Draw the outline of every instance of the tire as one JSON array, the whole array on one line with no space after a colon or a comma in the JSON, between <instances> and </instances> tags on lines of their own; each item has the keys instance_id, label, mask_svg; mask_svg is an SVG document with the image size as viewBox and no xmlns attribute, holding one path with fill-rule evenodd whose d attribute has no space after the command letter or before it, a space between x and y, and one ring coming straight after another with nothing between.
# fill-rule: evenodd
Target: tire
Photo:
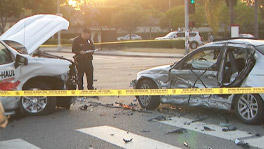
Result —
<instances>
[{"instance_id":1,"label":"tire","mask_svg":"<svg viewBox=\"0 0 264 149\"><path fill-rule=\"evenodd\" d=\"M56 97L49 97L45 96L37 97L29 97L23 96L25 97L21 97L20 102L19 101L21 111L23 115L32 115L32 116L36 115L40 115L49 114L55 111L56 105ZM25 90L51 90L52 88L50 86L43 82L34 82L26 87Z\"/></svg>"},{"instance_id":2,"label":"tire","mask_svg":"<svg viewBox=\"0 0 264 149\"><path fill-rule=\"evenodd\" d=\"M57 103L56 103L58 107L62 107L66 109L70 109L70 107L72 103L72 97L57 97Z\"/></svg>"},{"instance_id":3,"label":"tire","mask_svg":"<svg viewBox=\"0 0 264 149\"><path fill-rule=\"evenodd\" d=\"M146 95L148 96L137 96L138 101L141 107L145 109L152 110L156 109L160 104L160 96L150 96ZM157 85L152 81L150 80L145 80L141 81L138 85L138 89L158 89Z\"/></svg>"},{"instance_id":4,"label":"tire","mask_svg":"<svg viewBox=\"0 0 264 149\"><path fill-rule=\"evenodd\" d=\"M262 98L257 94L244 94L242 95L238 95L235 100L234 104L234 108L237 115L244 123L251 124L258 124L262 122L263 121L264 111L264 106Z\"/></svg>"},{"instance_id":5,"label":"tire","mask_svg":"<svg viewBox=\"0 0 264 149\"><path fill-rule=\"evenodd\" d=\"M196 42L191 42L190 45L191 50L192 49L196 49L198 47L198 43Z\"/></svg>"}]
</instances>

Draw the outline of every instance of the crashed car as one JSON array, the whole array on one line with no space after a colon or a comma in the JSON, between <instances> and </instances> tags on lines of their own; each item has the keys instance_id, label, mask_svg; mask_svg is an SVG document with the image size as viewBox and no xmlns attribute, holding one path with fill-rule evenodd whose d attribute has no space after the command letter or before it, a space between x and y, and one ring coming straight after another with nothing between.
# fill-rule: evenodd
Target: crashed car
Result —
<instances>
[{"instance_id":1,"label":"crashed car","mask_svg":"<svg viewBox=\"0 0 264 149\"><path fill-rule=\"evenodd\" d=\"M68 29L70 23L65 19L55 15L36 15L21 20L0 36L0 90L8 91L21 90L57 90L76 89L76 84L77 80L76 73L76 67L73 61L43 52L39 50L40 45L41 45L56 33L61 30ZM73 97L0 97L0 103L1 101L6 112L13 113L15 111L19 111L26 115L36 115L47 114L53 112L57 106L66 108L70 108ZM15 48L9 43L16 43L14 45L22 45Z\"/></svg>"},{"instance_id":2,"label":"crashed car","mask_svg":"<svg viewBox=\"0 0 264 149\"><path fill-rule=\"evenodd\" d=\"M220 88L243 87L264 87L264 41L247 39L234 39L232 40L220 41L207 44L198 48L184 57L179 61L171 65L162 66L142 71L137 74L137 79L132 81L133 87L137 89L162 89L185 88ZM142 108L151 109L157 108L161 103L178 104L183 104L193 106L200 106L228 110L234 110L238 117L244 122L250 124L256 124L262 122L264 117L264 106L263 102L264 98L264 94L245 94L235 95L232 94L228 95L180 95L158 96L136 96Z\"/></svg>"}]
</instances>

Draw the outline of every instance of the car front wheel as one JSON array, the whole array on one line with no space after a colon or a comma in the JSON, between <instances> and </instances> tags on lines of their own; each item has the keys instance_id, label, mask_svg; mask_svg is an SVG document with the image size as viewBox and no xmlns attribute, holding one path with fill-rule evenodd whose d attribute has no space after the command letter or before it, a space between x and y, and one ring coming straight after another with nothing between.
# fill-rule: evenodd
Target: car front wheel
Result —
<instances>
[{"instance_id":1,"label":"car front wheel","mask_svg":"<svg viewBox=\"0 0 264 149\"><path fill-rule=\"evenodd\" d=\"M198 43L196 42L191 42L190 45L191 50L192 49L196 49L198 47Z\"/></svg>"},{"instance_id":2,"label":"car front wheel","mask_svg":"<svg viewBox=\"0 0 264 149\"><path fill-rule=\"evenodd\" d=\"M152 110L156 109L160 104L160 96L154 96L145 95L141 96L137 96L137 98L141 107L145 109ZM149 80L144 80L140 82L138 86L138 89L156 89L158 88L156 84L153 81Z\"/></svg>"},{"instance_id":3,"label":"car front wheel","mask_svg":"<svg viewBox=\"0 0 264 149\"><path fill-rule=\"evenodd\" d=\"M56 105L56 98L54 97L40 96L32 97L26 96L22 96L20 102L20 106L22 114L27 115L39 115L48 114L55 111ZM51 88L46 83L40 82L36 82L29 85L29 86L24 89L26 90L46 90L50 90Z\"/></svg>"},{"instance_id":4,"label":"car front wheel","mask_svg":"<svg viewBox=\"0 0 264 149\"><path fill-rule=\"evenodd\" d=\"M240 119L244 122L248 124L258 124L262 122L263 121L264 111L264 107L262 98L259 95L255 94L242 94L244 95L239 95L235 100L235 105L234 103L236 113Z\"/></svg>"}]
</instances>

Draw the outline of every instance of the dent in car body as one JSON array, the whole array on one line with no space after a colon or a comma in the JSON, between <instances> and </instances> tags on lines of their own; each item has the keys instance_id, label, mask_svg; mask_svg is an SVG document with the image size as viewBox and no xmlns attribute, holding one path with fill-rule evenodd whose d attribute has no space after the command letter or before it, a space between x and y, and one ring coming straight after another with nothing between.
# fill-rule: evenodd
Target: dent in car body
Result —
<instances>
[{"instance_id":1,"label":"dent in car body","mask_svg":"<svg viewBox=\"0 0 264 149\"><path fill-rule=\"evenodd\" d=\"M263 66L264 62L264 56L253 48L248 46L247 44L243 45L238 45L234 44L229 47L231 49L235 49L227 52L227 48L220 49L224 52L220 52L221 59L216 62L220 64L219 69L211 70L191 70L175 69L169 66L158 67L143 71L138 73L137 77L137 81L133 81L138 83L141 79L146 78L153 80L157 84L158 88L206 88L229 87L262 87L264 80L264 76L261 72L264 68ZM234 95L172 95L168 96L161 96L161 103L178 104L187 104L191 106L199 106L229 110L232 108L232 103L236 96ZM238 72L234 72L234 68L228 78L225 81L226 72L231 70L231 65L240 65L241 61L233 61L230 59L236 60L240 60L246 64L242 64L243 67L236 71ZM264 94L260 94L263 99ZM256 61L253 64L252 61ZM234 57L234 55L238 57Z\"/></svg>"}]
</instances>

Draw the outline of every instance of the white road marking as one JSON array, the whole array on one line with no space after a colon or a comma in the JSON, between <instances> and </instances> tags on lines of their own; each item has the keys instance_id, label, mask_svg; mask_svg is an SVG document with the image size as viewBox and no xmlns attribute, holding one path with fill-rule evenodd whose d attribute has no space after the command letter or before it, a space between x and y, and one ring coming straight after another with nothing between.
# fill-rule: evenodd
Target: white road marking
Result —
<instances>
[{"instance_id":1,"label":"white road marking","mask_svg":"<svg viewBox=\"0 0 264 149\"><path fill-rule=\"evenodd\" d=\"M162 148L171 149L178 149L180 148L161 142L148 138L138 135L116 128L108 126L100 126L99 127L95 127L79 129L76 130L98 138L105 141L115 145L119 146L123 148L134 149L164 149ZM132 141L128 143L124 143L123 139L127 139L128 140L132 139Z\"/></svg>"},{"instance_id":2,"label":"white road marking","mask_svg":"<svg viewBox=\"0 0 264 149\"><path fill-rule=\"evenodd\" d=\"M40 149L40 148L23 140L21 139L12 139L14 140L1 141L0 144L0 149Z\"/></svg>"},{"instance_id":3,"label":"white road marking","mask_svg":"<svg viewBox=\"0 0 264 149\"><path fill-rule=\"evenodd\" d=\"M167 121L160 121L161 123L182 128L188 129L194 131L204 134L212 136L217 137L228 140L235 141L235 139L240 138L253 136L247 132L239 130L234 131L230 131L226 132L222 131L222 129L223 127L217 125L209 124L202 122L198 122L192 123L189 125L184 125L185 122L190 122L193 120L181 117L172 117L171 120ZM260 148L264 148L264 137L259 137L255 138L252 138L244 139L245 142L252 146ZM206 131L204 130L204 126L206 126L214 130L215 131Z\"/></svg>"}]
</instances>

